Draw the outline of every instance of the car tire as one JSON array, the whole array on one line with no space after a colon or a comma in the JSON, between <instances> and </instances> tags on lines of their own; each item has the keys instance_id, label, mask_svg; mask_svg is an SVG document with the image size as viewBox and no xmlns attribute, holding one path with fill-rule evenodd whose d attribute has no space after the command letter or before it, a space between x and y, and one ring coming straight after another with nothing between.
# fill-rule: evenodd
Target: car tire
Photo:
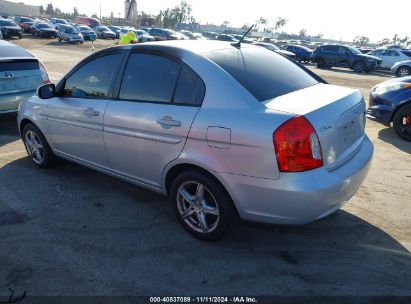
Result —
<instances>
[{"instance_id":1,"label":"car tire","mask_svg":"<svg viewBox=\"0 0 411 304\"><path fill-rule=\"evenodd\" d=\"M62 40L59 36L58 41L60 44L62 41Z\"/></svg>"},{"instance_id":2,"label":"car tire","mask_svg":"<svg viewBox=\"0 0 411 304\"><path fill-rule=\"evenodd\" d=\"M207 174L196 170L188 170L179 174L174 180L171 185L170 198L173 210L178 221L187 232L199 239L205 241L216 241L222 238L229 228L236 213L231 199L221 184Z\"/></svg>"},{"instance_id":3,"label":"car tire","mask_svg":"<svg viewBox=\"0 0 411 304\"><path fill-rule=\"evenodd\" d=\"M30 123L29 123L24 126L22 134L22 139L28 155L37 166L44 169L53 167L56 163L57 159L50 147L47 141L41 132L37 127Z\"/></svg>"},{"instance_id":4,"label":"car tire","mask_svg":"<svg viewBox=\"0 0 411 304\"><path fill-rule=\"evenodd\" d=\"M393 121L393 126L395 131L399 137L407 141L411 142L411 103L407 103L409 104L404 105L400 108L397 111L394 116Z\"/></svg>"},{"instance_id":5,"label":"car tire","mask_svg":"<svg viewBox=\"0 0 411 304\"><path fill-rule=\"evenodd\" d=\"M402 66L397 69L397 74L396 72L397 77L403 77L410 76L411 74L411 68L406 66Z\"/></svg>"},{"instance_id":6,"label":"car tire","mask_svg":"<svg viewBox=\"0 0 411 304\"><path fill-rule=\"evenodd\" d=\"M353 64L352 68L354 72L355 71L357 73L363 73L365 69L365 64L361 61L357 61Z\"/></svg>"},{"instance_id":7,"label":"car tire","mask_svg":"<svg viewBox=\"0 0 411 304\"><path fill-rule=\"evenodd\" d=\"M68 37L67 39L67 43L70 44L71 44L71 41Z\"/></svg>"}]
</instances>

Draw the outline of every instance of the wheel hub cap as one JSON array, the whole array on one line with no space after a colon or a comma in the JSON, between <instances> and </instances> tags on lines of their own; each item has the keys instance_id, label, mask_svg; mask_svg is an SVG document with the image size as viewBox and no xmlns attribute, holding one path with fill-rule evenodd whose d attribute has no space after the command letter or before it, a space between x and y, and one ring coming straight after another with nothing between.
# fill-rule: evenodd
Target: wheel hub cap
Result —
<instances>
[{"instance_id":1,"label":"wheel hub cap","mask_svg":"<svg viewBox=\"0 0 411 304\"><path fill-rule=\"evenodd\" d=\"M200 183L192 181L183 183L178 189L177 194L177 205L180 215L186 224L192 229L201 233L209 233L213 231L217 228L220 216L217 203L210 191L205 186Z\"/></svg>"},{"instance_id":2,"label":"wheel hub cap","mask_svg":"<svg viewBox=\"0 0 411 304\"><path fill-rule=\"evenodd\" d=\"M40 140L36 133L32 131L28 131L25 136L25 144L27 151L29 155L35 163L39 164L43 162L44 158L44 150Z\"/></svg>"}]
</instances>

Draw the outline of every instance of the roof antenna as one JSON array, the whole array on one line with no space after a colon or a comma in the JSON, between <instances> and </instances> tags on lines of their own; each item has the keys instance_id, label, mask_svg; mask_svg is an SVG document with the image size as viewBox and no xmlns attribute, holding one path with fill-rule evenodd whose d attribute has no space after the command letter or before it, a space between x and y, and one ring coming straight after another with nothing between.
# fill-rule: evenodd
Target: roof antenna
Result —
<instances>
[{"instance_id":1,"label":"roof antenna","mask_svg":"<svg viewBox=\"0 0 411 304\"><path fill-rule=\"evenodd\" d=\"M231 44L235 47L240 48L241 46L242 41L244 40L247 35L252 29L255 25L254 23L247 31L243 36L237 43L235 43Z\"/></svg>"}]
</instances>

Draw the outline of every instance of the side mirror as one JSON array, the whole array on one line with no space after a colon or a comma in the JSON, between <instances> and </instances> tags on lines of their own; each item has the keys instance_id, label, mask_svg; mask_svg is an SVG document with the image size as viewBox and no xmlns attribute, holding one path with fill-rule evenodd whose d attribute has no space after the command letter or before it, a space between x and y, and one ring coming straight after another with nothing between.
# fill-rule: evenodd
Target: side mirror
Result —
<instances>
[{"instance_id":1,"label":"side mirror","mask_svg":"<svg viewBox=\"0 0 411 304\"><path fill-rule=\"evenodd\" d=\"M56 92L55 84L51 83L50 84L46 84L41 86L37 89L37 95L42 99L49 99L55 97L55 90Z\"/></svg>"}]
</instances>

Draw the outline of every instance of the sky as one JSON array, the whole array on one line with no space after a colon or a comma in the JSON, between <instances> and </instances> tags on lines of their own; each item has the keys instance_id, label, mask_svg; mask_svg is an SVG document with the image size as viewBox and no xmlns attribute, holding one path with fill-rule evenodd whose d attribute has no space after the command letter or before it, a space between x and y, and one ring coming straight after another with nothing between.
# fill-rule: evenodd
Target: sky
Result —
<instances>
[{"instance_id":1,"label":"sky","mask_svg":"<svg viewBox=\"0 0 411 304\"><path fill-rule=\"evenodd\" d=\"M308 34L315 35L322 33L327 38L351 40L356 36L368 36L373 43L385 38L393 38L396 33L402 38L407 35L411 37L411 28L409 24L409 18L402 18L400 12L411 11L411 0L395 0L395 6L390 9L389 3L382 4L375 0L345 0L341 1L323 0L296 0L292 1L266 0L253 0L249 2L234 0L186 0L192 5L194 17L202 23L222 24L226 20L230 21L230 25L240 27L245 24L252 24L262 16L273 23L279 16L289 20L283 31L291 33L297 33L302 29L306 29ZM91 1L81 0L11 0L15 2L22 2L26 4L37 5L43 4L44 8L50 2L63 11L72 12L74 6L78 8L80 13L90 15L94 13L99 14L101 3L102 15L108 17L112 11L116 16L124 14L124 0L95 0ZM160 10L177 5L182 0L137 0L138 10L153 14L157 14Z\"/></svg>"}]
</instances>

